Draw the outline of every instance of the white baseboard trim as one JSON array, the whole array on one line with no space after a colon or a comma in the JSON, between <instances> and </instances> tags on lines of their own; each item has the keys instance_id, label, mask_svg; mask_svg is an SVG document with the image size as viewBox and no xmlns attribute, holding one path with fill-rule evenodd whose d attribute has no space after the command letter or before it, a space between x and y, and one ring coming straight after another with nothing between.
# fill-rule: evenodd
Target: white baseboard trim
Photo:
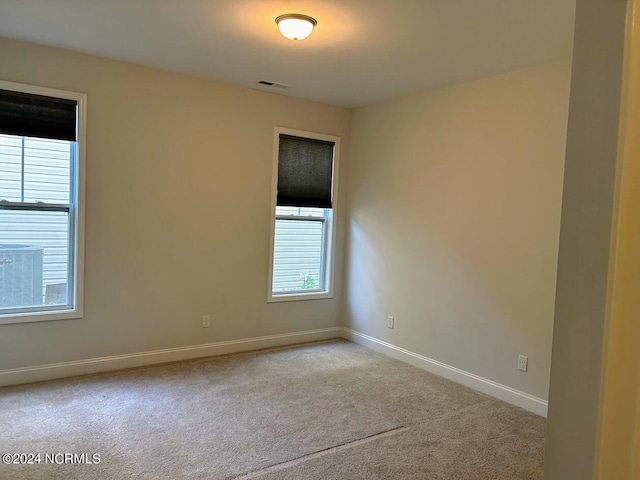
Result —
<instances>
[{"instance_id":1,"label":"white baseboard trim","mask_svg":"<svg viewBox=\"0 0 640 480\"><path fill-rule=\"evenodd\" d=\"M343 327L343 338L371 349L390 357L397 359L483 393L544 417L547 417L547 401L523 392L451 366L396 346L359 332Z\"/></svg>"},{"instance_id":2,"label":"white baseboard trim","mask_svg":"<svg viewBox=\"0 0 640 480\"><path fill-rule=\"evenodd\" d=\"M205 357L228 354L330 339L342 337L342 327L328 328L251 338L158 350L59 363L11 369L0 370L0 386L13 385L102 372L191 359Z\"/></svg>"},{"instance_id":3,"label":"white baseboard trim","mask_svg":"<svg viewBox=\"0 0 640 480\"><path fill-rule=\"evenodd\" d=\"M221 342L143 352L20 368L0 370L0 386L13 385L103 372L212 356L243 352L315 341L327 340L341 337L412 365L545 417L547 416L547 401L498 383L445 364L345 327L328 328Z\"/></svg>"}]
</instances>

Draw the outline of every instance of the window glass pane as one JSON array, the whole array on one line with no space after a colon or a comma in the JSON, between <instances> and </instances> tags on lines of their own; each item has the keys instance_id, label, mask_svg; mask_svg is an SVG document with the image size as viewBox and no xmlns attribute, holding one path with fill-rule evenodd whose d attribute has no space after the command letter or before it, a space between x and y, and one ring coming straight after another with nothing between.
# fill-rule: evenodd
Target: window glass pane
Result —
<instances>
[{"instance_id":1,"label":"window glass pane","mask_svg":"<svg viewBox=\"0 0 640 480\"><path fill-rule=\"evenodd\" d=\"M276 219L275 228L274 260L273 271L273 292L277 293L310 290L323 289L322 280L324 230L324 221L310 220L294 220Z\"/></svg>"},{"instance_id":2,"label":"window glass pane","mask_svg":"<svg viewBox=\"0 0 640 480\"><path fill-rule=\"evenodd\" d=\"M67 212L55 212L4 210L0 209L0 314L3 309L49 305L67 305L69 251L69 216Z\"/></svg>"},{"instance_id":3,"label":"window glass pane","mask_svg":"<svg viewBox=\"0 0 640 480\"><path fill-rule=\"evenodd\" d=\"M70 203L70 184L72 148L74 142L6 135L0 135L0 200L5 200L13 202L39 202L65 204Z\"/></svg>"},{"instance_id":4,"label":"window glass pane","mask_svg":"<svg viewBox=\"0 0 640 480\"><path fill-rule=\"evenodd\" d=\"M24 202L33 202L60 203L65 204L69 203L70 177L71 142L54 140L25 137L24 146Z\"/></svg>"}]
</instances>

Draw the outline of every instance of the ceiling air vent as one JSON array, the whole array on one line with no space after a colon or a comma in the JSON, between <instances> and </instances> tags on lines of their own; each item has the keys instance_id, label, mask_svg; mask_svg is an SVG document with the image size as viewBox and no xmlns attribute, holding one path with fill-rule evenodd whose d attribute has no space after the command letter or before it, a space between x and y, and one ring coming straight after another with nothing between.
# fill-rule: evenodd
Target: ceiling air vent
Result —
<instances>
[{"instance_id":1,"label":"ceiling air vent","mask_svg":"<svg viewBox=\"0 0 640 480\"><path fill-rule=\"evenodd\" d=\"M274 87L283 89L292 87L290 85L282 84L279 83L262 80L258 82L260 84L266 86Z\"/></svg>"}]
</instances>

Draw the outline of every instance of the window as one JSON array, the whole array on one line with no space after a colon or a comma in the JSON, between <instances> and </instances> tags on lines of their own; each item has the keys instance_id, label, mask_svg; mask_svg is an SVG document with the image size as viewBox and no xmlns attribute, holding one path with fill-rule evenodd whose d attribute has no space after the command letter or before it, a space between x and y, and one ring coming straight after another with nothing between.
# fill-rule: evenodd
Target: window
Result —
<instances>
[{"instance_id":1,"label":"window","mask_svg":"<svg viewBox=\"0 0 640 480\"><path fill-rule=\"evenodd\" d=\"M335 243L335 220L339 147L339 137L275 127L274 156L271 255L268 298L269 302L328 298L333 296L333 247Z\"/></svg>"},{"instance_id":2,"label":"window","mask_svg":"<svg viewBox=\"0 0 640 480\"><path fill-rule=\"evenodd\" d=\"M83 167L85 95L0 81L0 324L82 317L83 199Z\"/></svg>"}]
</instances>

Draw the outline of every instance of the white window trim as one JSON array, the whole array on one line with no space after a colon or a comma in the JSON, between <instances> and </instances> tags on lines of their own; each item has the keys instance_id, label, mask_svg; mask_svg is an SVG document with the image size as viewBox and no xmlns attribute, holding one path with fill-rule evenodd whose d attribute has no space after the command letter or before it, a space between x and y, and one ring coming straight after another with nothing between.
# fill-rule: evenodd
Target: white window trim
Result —
<instances>
[{"instance_id":1,"label":"white window trim","mask_svg":"<svg viewBox=\"0 0 640 480\"><path fill-rule=\"evenodd\" d=\"M335 253L338 198L338 183L340 143L340 137L331 135L305 131L276 126L274 130L273 145L273 155L270 222L270 236L269 269L267 297L267 303L309 300L313 300L333 298ZM322 291L314 292L306 291L298 293L289 293L273 294L272 290L273 284L273 274L277 191L279 148L279 138L280 134L327 141L335 143L334 150L332 188L332 207L330 216L326 220L330 233L326 239L324 285Z\"/></svg>"},{"instance_id":2,"label":"white window trim","mask_svg":"<svg viewBox=\"0 0 640 480\"><path fill-rule=\"evenodd\" d=\"M76 185L76 200L69 213L75 215L75 227L72 233L73 239L72 244L75 248L70 253L73 257L73 269L74 281L72 309L59 310L54 308L49 311L4 314L0 314L0 325L83 318L84 266L84 236L85 198L85 165L86 143L86 112L87 96L84 94L38 86L28 85L0 80L0 89L73 100L77 101L78 105L77 124L77 163L71 183Z\"/></svg>"}]
</instances>

